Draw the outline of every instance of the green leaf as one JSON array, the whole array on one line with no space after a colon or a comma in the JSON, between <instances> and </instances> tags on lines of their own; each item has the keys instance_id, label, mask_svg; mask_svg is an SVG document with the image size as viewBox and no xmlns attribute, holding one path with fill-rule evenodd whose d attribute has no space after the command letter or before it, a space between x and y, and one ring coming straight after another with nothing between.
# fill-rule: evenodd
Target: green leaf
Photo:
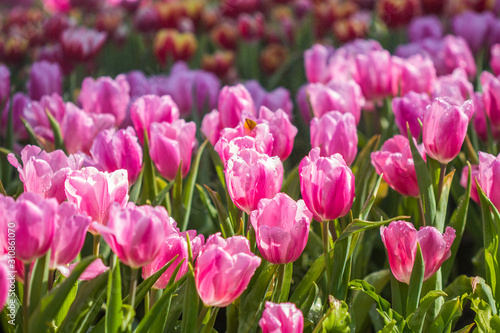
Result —
<instances>
[{"instance_id":1,"label":"green leaf","mask_svg":"<svg viewBox=\"0 0 500 333\"><path fill-rule=\"evenodd\" d=\"M300 308L305 317L307 315L312 306L314 302L317 298L319 293L319 288L315 282L313 282L313 287L311 288L310 289L306 299L305 300L302 304Z\"/></svg>"},{"instance_id":2,"label":"green leaf","mask_svg":"<svg viewBox=\"0 0 500 333\"><path fill-rule=\"evenodd\" d=\"M420 301L420 295L421 293L425 270L424 261L420 245L417 241L417 251L414 263L410 280L406 310L407 314L413 313L416 309Z\"/></svg>"},{"instance_id":3,"label":"green leaf","mask_svg":"<svg viewBox=\"0 0 500 333\"><path fill-rule=\"evenodd\" d=\"M454 332L455 333L469 333L475 324L473 323L471 324L470 324L459 330Z\"/></svg>"},{"instance_id":4,"label":"green leaf","mask_svg":"<svg viewBox=\"0 0 500 333\"><path fill-rule=\"evenodd\" d=\"M189 333L196 332L197 326L196 328L197 323L198 311L199 298L196 287L194 277L194 272L189 262L190 270L186 273L187 279L186 293L184 297L184 302L182 316L181 333Z\"/></svg>"},{"instance_id":5,"label":"green leaf","mask_svg":"<svg viewBox=\"0 0 500 333\"><path fill-rule=\"evenodd\" d=\"M138 177L135 183L131 186L129 201L133 202L134 204L138 204L139 196L141 192L143 179L144 177L144 168L142 168Z\"/></svg>"},{"instance_id":6,"label":"green leaf","mask_svg":"<svg viewBox=\"0 0 500 333\"><path fill-rule=\"evenodd\" d=\"M393 221L400 220L409 219L409 216L398 216L387 220L376 222L366 221L358 219L353 220L344 230L337 240L340 241L363 231L375 228L380 228L380 227L389 223Z\"/></svg>"},{"instance_id":7,"label":"green leaf","mask_svg":"<svg viewBox=\"0 0 500 333\"><path fill-rule=\"evenodd\" d=\"M332 292L333 296L341 300L345 300L347 293L350 276L350 271L352 262L350 255L357 241L357 236L345 238L341 240L337 240L334 244L333 268L332 281L327 281L327 283L331 283L333 287ZM356 238L354 241L353 238Z\"/></svg>"},{"instance_id":8,"label":"green leaf","mask_svg":"<svg viewBox=\"0 0 500 333\"><path fill-rule=\"evenodd\" d=\"M436 214L435 222L435 226L441 233L444 232L444 229L447 212L449 194L455 170L454 170L445 176L442 190L437 209Z\"/></svg>"},{"instance_id":9,"label":"green leaf","mask_svg":"<svg viewBox=\"0 0 500 333\"><path fill-rule=\"evenodd\" d=\"M20 117L21 120L28 134L30 142L32 145L36 145L40 147L43 147L43 142L42 144L41 138L38 137L29 123L22 117Z\"/></svg>"},{"instance_id":10,"label":"green leaf","mask_svg":"<svg viewBox=\"0 0 500 333\"><path fill-rule=\"evenodd\" d=\"M143 165L143 172L142 189L140 199L140 204L146 204L147 200L152 201L156 197L158 192L156 182L156 169L154 164L150 157L149 148L149 142L148 138L147 131L144 131L143 157L144 164Z\"/></svg>"},{"instance_id":11,"label":"green leaf","mask_svg":"<svg viewBox=\"0 0 500 333\"><path fill-rule=\"evenodd\" d=\"M369 217L368 216L371 209L376 199L376 197L381 181L383 178L383 174L381 174L377 179L377 180L365 203L365 204L361 210L359 217L360 220L364 220Z\"/></svg>"},{"instance_id":12,"label":"green leaf","mask_svg":"<svg viewBox=\"0 0 500 333\"><path fill-rule=\"evenodd\" d=\"M48 286L49 267L50 255L50 251L42 257L36 260L33 269L31 277L30 298L30 312L33 312L35 307L38 305L42 297L47 294Z\"/></svg>"},{"instance_id":13,"label":"green leaf","mask_svg":"<svg viewBox=\"0 0 500 333\"><path fill-rule=\"evenodd\" d=\"M411 150L417 177L420 194L424 210L426 225L430 226L434 226L434 219L436 215L436 202L433 185L432 179L426 164L424 160L418 151L415 144L409 127L407 123L407 129L409 142Z\"/></svg>"},{"instance_id":14,"label":"green leaf","mask_svg":"<svg viewBox=\"0 0 500 333\"><path fill-rule=\"evenodd\" d=\"M407 324L410 329L415 332L422 332L425 316L427 313L427 311L437 298L447 296L446 292L440 291L435 290L431 291L420 300L418 308L409 315L407 319Z\"/></svg>"},{"instance_id":15,"label":"green leaf","mask_svg":"<svg viewBox=\"0 0 500 333\"><path fill-rule=\"evenodd\" d=\"M224 237L230 237L234 235L234 231L228 215L221 201L220 197L218 193L212 190L206 185L205 186L218 212L218 215L222 233Z\"/></svg>"},{"instance_id":16,"label":"green leaf","mask_svg":"<svg viewBox=\"0 0 500 333\"><path fill-rule=\"evenodd\" d=\"M77 280L84 271L95 259L95 257L90 257L81 261L74 269L70 276L67 278L60 284L55 287L46 295L42 298L29 320L30 327L36 327L42 330L51 326L51 322L57 314Z\"/></svg>"},{"instance_id":17,"label":"green leaf","mask_svg":"<svg viewBox=\"0 0 500 333\"><path fill-rule=\"evenodd\" d=\"M196 183L196 188L198 192L200 198L202 202L206 208L210 216L210 217L214 223L218 220L218 212L214 205L210 202L209 196L207 192L201 185L197 184Z\"/></svg>"},{"instance_id":18,"label":"green leaf","mask_svg":"<svg viewBox=\"0 0 500 333\"><path fill-rule=\"evenodd\" d=\"M187 228L188 222L190 215L194 190L196 183L196 181L198 174L201 157L207 144L210 141L205 140L203 144L200 146L192 163L190 172L186 182L186 186L183 192L183 204L186 210L184 216L181 226L181 231L185 231Z\"/></svg>"},{"instance_id":19,"label":"green leaf","mask_svg":"<svg viewBox=\"0 0 500 333\"><path fill-rule=\"evenodd\" d=\"M165 323L163 332L166 333L175 332L173 331L179 332L175 328L178 323L178 320L182 312L184 303L184 297L186 293L187 283L183 283L177 291L176 296L174 295L172 299L170 307Z\"/></svg>"},{"instance_id":20,"label":"green leaf","mask_svg":"<svg viewBox=\"0 0 500 333\"><path fill-rule=\"evenodd\" d=\"M252 278L252 280L247 288L243 293L240 299L239 313L238 316L239 321L238 332L242 333L255 332L257 328L258 320L260 320L266 293L268 290L277 267L277 265L271 264L262 269L260 274L256 277L256 273Z\"/></svg>"},{"instance_id":21,"label":"green leaf","mask_svg":"<svg viewBox=\"0 0 500 333\"><path fill-rule=\"evenodd\" d=\"M350 332L349 323L350 325L351 320L347 305L344 301L340 301L332 297L329 301L330 305L330 309L326 313L320 321L312 333L346 333Z\"/></svg>"},{"instance_id":22,"label":"green leaf","mask_svg":"<svg viewBox=\"0 0 500 333\"><path fill-rule=\"evenodd\" d=\"M47 115L54 137L54 141L55 149L59 149L63 150L66 155L67 151L64 142L61 130L60 125L58 122L46 107L45 111Z\"/></svg>"},{"instance_id":23,"label":"green leaf","mask_svg":"<svg viewBox=\"0 0 500 333\"><path fill-rule=\"evenodd\" d=\"M55 318L55 326L59 327L66 317L68 313L70 308L76 297L78 289L78 283L75 283L68 296L57 314Z\"/></svg>"},{"instance_id":24,"label":"green leaf","mask_svg":"<svg viewBox=\"0 0 500 333\"><path fill-rule=\"evenodd\" d=\"M281 192L285 193L295 200L298 200L300 196L300 179L299 174L298 167L294 167L296 168L292 169L285 179L283 183Z\"/></svg>"},{"instance_id":25,"label":"green leaf","mask_svg":"<svg viewBox=\"0 0 500 333\"><path fill-rule=\"evenodd\" d=\"M112 333L117 332L120 327L123 320L121 311L122 307L121 280L120 267L119 262L116 256L112 254L111 272L108 277L107 292L107 309L105 317L105 333Z\"/></svg>"},{"instance_id":26,"label":"green leaf","mask_svg":"<svg viewBox=\"0 0 500 333\"><path fill-rule=\"evenodd\" d=\"M500 319L498 316L492 314L492 310L488 303L479 298L469 297L471 301L471 305L470 307L476 314L474 321L476 324L479 332L498 332L494 329L493 329L491 324L498 327L498 323Z\"/></svg>"},{"instance_id":27,"label":"green leaf","mask_svg":"<svg viewBox=\"0 0 500 333\"><path fill-rule=\"evenodd\" d=\"M175 183L175 181L171 181L173 182L169 182L158 194L154 199L152 205L153 206L157 206L162 204L168 194Z\"/></svg>"},{"instance_id":28,"label":"green leaf","mask_svg":"<svg viewBox=\"0 0 500 333\"><path fill-rule=\"evenodd\" d=\"M172 210L171 215L175 220L180 222L184 220L185 210L182 200L182 185L183 181L182 176L182 165L183 161L181 160L176 176L172 191L173 200L172 205Z\"/></svg>"},{"instance_id":29,"label":"green leaf","mask_svg":"<svg viewBox=\"0 0 500 333\"><path fill-rule=\"evenodd\" d=\"M461 316L462 312L462 301L460 297L457 297L444 303L437 317L433 321L430 326L428 330L429 333L434 333L451 332L454 325L456 319Z\"/></svg>"}]
</instances>

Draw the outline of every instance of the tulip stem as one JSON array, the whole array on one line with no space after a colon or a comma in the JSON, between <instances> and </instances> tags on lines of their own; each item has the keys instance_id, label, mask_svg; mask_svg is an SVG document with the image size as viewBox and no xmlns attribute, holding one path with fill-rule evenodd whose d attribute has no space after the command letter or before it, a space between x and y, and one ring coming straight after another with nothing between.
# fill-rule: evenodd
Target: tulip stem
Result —
<instances>
[{"instance_id":1,"label":"tulip stem","mask_svg":"<svg viewBox=\"0 0 500 333\"><path fill-rule=\"evenodd\" d=\"M446 164L440 164L440 169L441 167L439 180L438 187L437 203L438 205L442 192L442 191L444 184L444 180L446 173Z\"/></svg>"},{"instance_id":2,"label":"tulip stem","mask_svg":"<svg viewBox=\"0 0 500 333\"><path fill-rule=\"evenodd\" d=\"M131 274L129 294L130 296L130 302L129 304L133 307L131 308L135 308L135 301L137 282L137 277L138 269L136 268L131 268Z\"/></svg>"},{"instance_id":3,"label":"tulip stem","mask_svg":"<svg viewBox=\"0 0 500 333\"><path fill-rule=\"evenodd\" d=\"M54 281L55 275L55 271L54 269L50 269L49 271L48 282L48 291L50 291L52 289Z\"/></svg>"},{"instance_id":4,"label":"tulip stem","mask_svg":"<svg viewBox=\"0 0 500 333\"><path fill-rule=\"evenodd\" d=\"M208 321L203 328L202 332L200 333L207 333L211 332L213 327L215 323L216 318L219 310L219 307L213 307L211 311L210 317Z\"/></svg>"},{"instance_id":5,"label":"tulip stem","mask_svg":"<svg viewBox=\"0 0 500 333\"><path fill-rule=\"evenodd\" d=\"M424 210L423 203L420 196L419 196L417 200L418 202L419 211L420 215L420 226L426 226L425 215Z\"/></svg>"},{"instance_id":6,"label":"tulip stem","mask_svg":"<svg viewBox=\"0 0 500 333\"><path fill-rule=\"evenodd\" d=\"M29 309L30 279L30 263L25 263L24 268L24 273L25 271L24 278L23 303L23 331L24 333L28 333L29 331Z\"/></svg>"},{"instance_id":7,"label":"tulip stem","mask_svg":"<svg viewBox=\"0 0 500 333\"><path fill-rule=\"evenodd\" d=\"M150 292L153 290L151 290L147 292L144 298L144 313L147 314L149 312L150 308Z\"/></svg>"},{"instance_id":8,"label":"tulip stem","mask_svg":"<svg viewBox=\"0 0 500 333\"><path fill-rule=\"evenodd\" d=\"M278 267L278 275L277 282L274 289L272 297L272 302L277 303L281 303L281 297L283 285L284 284L285 272L286 264L279 264Z\"/></svg>"},{"instance_id":9,"label":"tulip stem","mask_svg":"<svg viewBox=\"0 0 500 333\"><path fill-rule=\"evenodd\" d=\"M150 298L150 302L149 306L150 305L149 309L151 309L154 305L156 301L158 290L159 289L153 288L152 288L150 292L151 292Z\"/></svg>"},{"instance_id":10,"label":"tulip stem","mask_svg":"<svg viewBox=\"0 0 500 333\"><path fill-rule=\"evenodd\" d=\"M204 305L203 305L199 315L198 317L197 324L198 329L201 328L201 324L202 325L205 318L206 318L207 314L210 309L211 308Z\"/></svg>"},{"instance_id":11,"label":"tulip stem","mask_svg":"<svg viewBox=\"0 0 500 333\"><path fill-rule=\"evenodd\" d=\"M326 293L325 302L328 302L328 296L330 293L331 270L330 264L329 249L329 222L331 222L327 220L322 222L323 240L323 245L324 249L326 278L327 279L326 284Z\"/></svg>"},{"instance_id":12,"label":"tulip stem","mask_svg":"<svg viewBox=\"0 0 500 333\"><path fill-rule=\"evenodd\" d=\"M99 254L99 248L101 236L99 235L94 235L93 240L93 256L97 257Z\"/></svg>"}]
</instances>

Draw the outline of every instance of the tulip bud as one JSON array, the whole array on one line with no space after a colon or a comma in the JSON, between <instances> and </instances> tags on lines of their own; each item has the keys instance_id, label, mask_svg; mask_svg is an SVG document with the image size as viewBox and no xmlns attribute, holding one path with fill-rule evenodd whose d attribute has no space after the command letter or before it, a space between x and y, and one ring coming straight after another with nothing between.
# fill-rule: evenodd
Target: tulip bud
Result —
<instances>
[{"instance_id":1,"label":"tulip bud","mask_svg":"<svg viewBox=\"0 0 500 333\"><path fill-rule=\"evenodd\" d=\"M397 85L393 80L393 65L391 56L389 52L385 50L381 51L371 51L366 54L360 54L356 56L356 70L354 78L359 85L366 99L376 101L392 95L397 95Z\"/></svg>"},{"instance_id":2,"label":"tulip bud","mask_svg":"<svg viewBox=\"0 0 500 333\"><path fill-rule=\"evenodd\" d=\"M209 139L212 145L215 146L220 137L220 132L222 129L220 123L220 116L218 110L214 109L211 112L206 114L203 118L201 126L201 131L205 138Z\"/></svg>"},{"instance_id":3,"label":"tulip bud","mask_svg":"<svg viewBox=\"0 0 500 333\"><path fill-rule=\"evenodd\" d=\"M496 44L491 47L491 52L490 50L491 55L490 60L490 65L493 71L493 72L496 76L500 75L500 44Z\"/></svg>"}]
</instances>

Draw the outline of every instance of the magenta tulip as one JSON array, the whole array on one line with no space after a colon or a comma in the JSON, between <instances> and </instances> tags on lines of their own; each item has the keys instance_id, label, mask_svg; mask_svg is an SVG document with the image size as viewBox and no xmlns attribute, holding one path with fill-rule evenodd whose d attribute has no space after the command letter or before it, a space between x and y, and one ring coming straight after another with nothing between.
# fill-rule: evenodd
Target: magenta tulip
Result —
<instances>
[{"instance_id":1,"label":"magenta tulip","mask_svg":"<svg viewBox=\"0 0 500 333\"><path fill-rule=\"evenodd\" d=\"M31 68L29 79L27 85L28 93L31 99L38 101L45 95L50 95L54 93L62 96L62 72L60 66L56 63L51 63L47 61L34 62Z\"/></svg>"},{"instance_id":2,"label":"magenta tulip","mask_svg":"<svg viewBox=\"0 0 500 333\"><path fill-rule=\"evenodd\" d=\"M250 251L249 241L245 238L241 236L235 236L225 239L218 233L210 236L201 250L196 262L194 271L196 288L201 299L206 306L226 307L239 297L247 287L249 282L255 271L261 262L261 259Z\"/></svg>"},{"instance_id":3,"label":"magenta tulip","mask_svg":"<svg viewBox=\"0 0 500 333\"><path fill-rule=\"evenodd\" d=\"M75 60L73 61L85 62L93 59L102 48L107 38L107 32L101 32L81 26L77 27L67 29L61 34L60 41L65 58Z\"/></svg>"},{"instance_id":4,"label":"magenta tulip","mask_svg":"<svg viewBox=\"0 0 500 333\"><path fill-rule=\"evenodd\" d=\"M293 262L299 258L303 251L306 245L310 226L312 218L312 214L307 208L303 200L295 201L284 193L278 193L271 199L261 199L258 204L258 208L251 213L250 217L250 221L256 233L256 243L263 258L272 263L277 264L284 264Z\"/></svg>"},{"instance_id":5,"label":"magenta tulip","mask_svg":"<svg viewBox=\"0 0 500 333\"><path fill-rule=\"evenodd\" d=\"M493 72L496 76L500 75L500 44L496 44L491 47L490 54L490 65L493 71Z\"/></svg>"},{"instance_id":6,"label":"magenta tulip","mask_svg":"<svg viewBox=\"0 0 500 333\"><path fill-rule=\"evenodd\" d=\"M152 123L150 127L150 155L160 174L168 180L171 181L175 179L180 164L182 160L181 172L183 177L187 175L190 169L192 154L196 144L196 126L194 122L187 122L183 119L179 119L170 124L165 122L161 123Z\"/></svg>"},{"instance_id":7,"label":"magenta tulip","mask_svg":"<svg viewBox=\"0 0 500 333\"><path fill-rule=\"evenodd\" d=\"M3 308L7 301L11 284L15 284L15 279L10 277L14 275L12 275L8 272L10 271L8 262L9 260L5 254L0 257L0 309L4 309ZM15 290L15 286L14 286L12 290Z\"/></svg>"},{"instance_id":8,"label":"magenta tulip","mask_svg":"<svg viewBox=\"0 0 500 333\"><path fill-rule=\"evenodd\" d=\"M457 156L460 151L467 132L468 125L473 113L473 104L471 100L466 101L461 107L449 103L449 99L436 98L428 108L424 116L422 137L426 152L429 156L443 164L447 164Z\"/></svg>"},{"instance_id":9,"label":"magenta tulip","mask_svg":"<svg viewBox=\"0 0 500 333\"><path fill-rule=\"evenodd\" d=\"M412 20L408 28L408 35L410 42L419 42L427 38L441 38L443 34L443 27L441 21L435 16L424 16L422 17L417 17Z\"/></svg>"},{"instance_id":10,"label":"magenta tulip","mask_svg":"<svg viewBox=\"0 0 500 333\"><path fill-rule=\"evenodd\" d=\"M277 304L267 301L266 302L262 317L259 322L259 325L263 333L302 333L304 328L304 320L302 311L296 307L295 303L283 303Z\"/></svg>"},{"instance_id":11,"label":"magenta tulip","mask_svg":"<svg viewBox=\"0 0 500 333\"><path fill-rule=\"evenodd\" d=\"M460 105L470 98L471 98L474 93L474 89L472 84L468 81L467 74L462 68L457 68L451 74L438 77L434 84L434 91L431 98L444 97L449 97L456 105Z\"/></svg>"},{"instance_id":12,"label":"magenta tulip","mask_svg":"<svg viewBox=\"0 0 500 333\"><path fill-rule=\"evenodd\" d=\"M378 175L383 174L383 178L389 186L402 195L414 197L418 197L420 193L417 180L417 176L408 139L405 136L397 135L383 143L382 150L371 153L371 161ZM417 148L421 156L425 159L425 154L422 145L418 145Z\"/></svg>"},{"instance_id":13,"label":"magenta tulip","mask_svg":"<svg viewBox=\"0 0 500 333\"><path fill-rule=\"evenodd\" d=\"M486 195L497 209L500 210L500 154L496 157L487 153L479 152L479 173L477 177L479 185Z\"/></svg>"},{"instance_id":14,"label":"magenta tulip","mask_svg":"<svg viewBox=\"0 0 500 333\"><path fill-rule=\"evenodd\" d=\"M92 221L103 225L107 224L109 217L109 210L112 203L117 202L121 207L125 206L129 198L128 191L129 186L127 178L127 170L118 170L112 173L104 172L99 172L95 167L87 167L79 171L75 171L70 174L66 180L65 185L66 194L68 201L75 204L78 208L79 212L84 213L91 217ZM99 233L91 224L89 231L95 235Z\"/></svg>"},{"instance_id":15,"label":"magenta tulip","mask_svg":"<svg viewBox=\"0 0 500 333\"><path fill-rule=\"evenodd\" d=\"M500 127L500 79L492 74L486 71L482 73L480 78L482 87L483 95L482 94L485 110L491 122L494 127Z\"/></svg>"},{"instance_id":16,"label":"magenta tulip","mask_svg":"<svg viewBox=\"0 0 500 333\"><path fill-rule=\"evenodd\" d=\"M83 281L94 279L96 277L109 270L109 267L104 265L101 258L96 258L82 273L78 279L78 280ZM66 277L66 278L70 276L73 271L80 262L76 262L66 266L61 266L57 267L62 276Z\"/></svg>"},{"instance_id":17,"label":"magenta tulip","mask_svg":"<svg viewBox=\"0 0 500 333\"><path fill-rule=\"evenodd\" d=\"M269 126L270 132L273 138L272 152L270 156L278 156L283 161L290 155L293 149L295 137L298 131L296 127L292 123L287 113L281 109L279 109L274 112L265 107L260 107L258 123L267 123Z\"/></svg>"},{"instance_id":18,"label":"magenta tulip","mask_svg":"<svg viewBox=\"0 0 500 333\"><path fill-rule=\"evenodd\" d=\"M54 197L60 203L66 200L66 196L64 186L66 179L71 172L81 169L83 162L82 156L74 155L66 156L62 150L58 150L48 153L37 146L27 145L21 152L22 165L20 165L16 157L12 153L8 155L9 162L18 170L20 179L23 183L25 192L29 192L36 193L43 198L47 198Z\"/></svg>"},{"instance_id":19,"label":"magenta tulip","mask_svg":"<svg viewBox=\"0 0 500 333\"><path fill-rule=\"evenodd\" d=\"M407 123L414 138L419 138L421 131L421 127L420 122L423 122L424 114L427 107L432 103L428 95L423 93L410 92L402 97L395 97L392 101L392 107L394 114L396 123L399 129L400 133L406 136L407 134Z\"/></svg>"},{"instance_id":20,"label":"magenta tulip","mask_svg":"<svg viewBox=\"0 0 500 333\"><path fill-rule=\"evenodd\" d=\"M269 92L264 89L257 80L251 80L244 83L245 88L249 91L254 102L255 109L259 111L263 106L275 112L277 109L281 109L286 112L289 117L292 117L293 104L291 100L290 93L288 90L282 87L279 87L274 90ZM260 110L258 116L260 117Z\"/></svg>"},{"instance_id":21,"label":"magenta tulip","mask_svg":"<svg viewBox=\"0 0 500 333\"><path fill-rule=\"evenodd\" d=\"M349 212L354 199L355 181L354 176L351 170L346 164L341 155L337 154L327 157L320 157L320 148L316 147L311 150L308 156L304 157L299 166L300 184L302 196L307 207L313 214L315 220L319 222L331 220L344 216Z\"/></svg>"},{"instance_id":22,"label":"magenta tulip","mask_svg":"<svg viewBox=\"0 0 500 333\"><path fill-rule=\"evenodd\" d=\"M421 227L418 232L411 223L403 221L396 221L390 223L388 227L382 226L380 230L382 240L386 248L389 259L390 268L394 276L398 281L409 284L417 251L417 243L419 243L423 257L425 270L424 275L424 281L428 279L438 271L444 261L450 257L451 253L450 249L455 238L455 231L452 227L447 227L445 233L441 234L435 227Z\"/></svg>"},{"instance_id":23,"label":"magenta tulip","mask_svg":"<svg viewBox=\"0 0 500 333\"><path fill-rule=\"evenodd\" d=\"M432 61L432 60L427 57L423 57L418 54L406 59L400 59L397 61L401 72L400 87L400 93L402 97L411 91L418 93L432 93L434 83L436 79L436 70ZM395 61L396 57L392 60Z\"/></svg>"},{"instance_id":24,"label":"magenta tulip","mask_svg":"<svg viewBox=\"0 0 500 333\"><path fill-rule=\"evenodd\" d=\"M133 184L136 180L141 170L143 157L143 152L141 147L138 142L138 139L132 126L116 131L112 129L101 131L96 137L90 150L90 152L97 168L102 171L112 172L121 169L127 170L129 184Z\"/></svg>"},{"instance_id":25,"label":"magenta tulip","mask_svg":"<svg viewBox=\"0 0 500 333\"><path fill-rule=\"evenodd\" d=\"M337 111L333 111L325 114L319 118L313 118L310 125L310 131L311 147L320 147L320 152L321 156L326 157L339 153L344 159L347 165L351 165L354 161L357 153L357 145L358 141L357 130L354 116L349 113L343 114Z\"/></svg>"},{"instance_id":26,"label":"magenta tulip","mask_svg":"<svg viewBox=\"0 0 500 333\"><path fill-rule=\"evenodd\" d=\"M8 110L8 104L9 104L11 84L10 79L10 72L7 66L3 65L0 65L0 111L2 114Z\"/></svg>"},{"instance_id":27,"label":"magenta tulip","mask_svg":"<svg viewBox=\"0 0 500 333\"><path fill-rule=\"evenodd\" d=\"M329 54L328 49L324 46L320 44L315 44L312 48L305 51L304 54L304 64L307 80L311 83L324 83L327 81L328 71L328 62Z\"/></svg>"},{"instance_id":28,"label":"magenta tulip","mask_svg":"<svg viewBox=\"0 0 500 333\"><path fill-rule=\"evenodd\" d=\"M471 199L477 203L480 203L479 196L477 190L476 178L479 176L479 165L471 165L471 191L470 195ZM467 189L468 175L469 171L469 167L465 166L462 170L460 181L460 185L466 189Z\"/></svg>"},{"instance_id":29,"label":"magenta tulip","mask_svg":"<svg viewBox=\"0 0 500 333\"><path fill-rule=\"evenodd\" d=\"M101 77L96 80L92 78L88 77L83 80L79 98L79 100L84 110L90 113L101 114L112 114L115 118L115 125L118 126L124 121L130 98L129 93L130 88L125 75L118 75L115 80L114 80L109 77Z\"/></svg>"},{"instance_id":30,"label":"magenta tulip","mask_svg":"<svg viewBox=\"0 0 500 333\"><path fill-rule=\"evenodd\" d=\"M41 97L40 101L32 101L26 104L23 110L22 115L35 131L35 133L40 135L53 141L53 132L47 115L47 111L60 123L61 123L65 113L65 104L62 98L59 94L55 93L51 95L45 95Z\"/></svg>"},{"instance_id":31,"label":"magenta tulip","mask_svg":"<svg viewBox=\"0 0 500 333\"><path fill-rule=\"evenodd\" d=\"M477 69L475 61L470 49L466 42L462 37L450 35L446 35L443 39L439 41L437 47L424 45L424 48L430 52L438 75L444 75L452 73L457 68L461 68L465 70L469 78L473 78L476 74Z\"/></svg>"},{"instance_id":32,"label":"magenta tulip","mask_svg":"<svg viewBox=\"0 0 500 333\"><path fill-rule=\"evenodd\" d=\"M137 206L130 204L123 208L118 204L114 202L109 210L109 220L106 226L95 222L92 223L92 227L101 234L103 238L113 251L123 263L132 268L139 268L152 262L160 251L168 231L171 228L168 214L162 206L155 207L149 206Z\"/></svg>"},{"instance_id":33,"label":"magenta tulip","mask_svg":"<svg viewBox=\"0 0 500 333\"><path fill-rule=\"evenodd\" d=\"M63 202L59 207L57 211L56 218L54 238L51 245L51 255L49 267L53 269L58 267L67 265L77 257L84 244L86 234L91 221L91 219L88 215L79 214L76 206L68 202Z\"/></svg>"},{"instance_id":34,"label":"magenta tulip","mask_svg":"<svg viewBox=\"0 0 500 333\"><path fill-rule=\"evenodd\" d=\"M269 157L268 155L259 153L253 149L242 149L227 161L227 166L225 170L225 178L229 194L232 200L238 208L244 211L248 214L253 210L258 209L258 203L261 199L266 198L270 199L280 191L283 179L283 167L279 157Z\"/></svg>"},{"instance_id":35,"label":"magenta tulip","mask_svg":"<svg viewBox=\"0 0 500 333\"><path fill-rule=\"evenodd\" d=\"M218 110L214 109L209 113L206 114L203 118L201 126L201 131L205 138L209 140L214 147L220 137L220 133L222 129L220 122L220 115Z\"/></svg>"},{"instance_id":36,"label":"magenta tulip","mask_svg":"<svg viewBox=\"0 0 500 333\"><path fill-rule=\"evenodd\" d=\"M356 56L356 71L354 79L360 86L365 98L372 101L376 101L397 94L397 83L393 81L393 67L391 55L388 51L384 50L382 51L372 51L367 54L360 54Z\"/></svg>"},{"instance_id":37,"label":"magenta tulip","mask_svg":"<svg viewBox=\"0 0 500 333\"><path fill-rule=\"evenodd\" d=\"M16 237L16 257L25 264L33 262L34 260L43 256L50 248L54 237L56 214L58 206L57 200L53 198L45 199L34 193L25 192L18 197L12 212L12 217L15 221L15 225L14 229Z\"/></svg>"},{"instance_id":38,"label":"magenta tulip","mask_svg":"<svg viewBox=\"0 0 500 333\"><path fill-rule=\"evenodd\" d=\"M476 53L484 46L488 38L495 20L495 18L491 11L487 11L480 13L470 11L466 11L457 15L453 19L452 26L454 34L463 38L467 43L472 51Z\"/></svg>"},{"instance_id":39,"label":"magenta tulip","mask_svg":"<svg viewBox=\"0 0 500 333\"><path fill-rule=\"evenodd\" d=\"M235 86L224 86L220 92L218 100L218 110L220 113L220 120L222 128L230 127L234 128L247 117L254 118L256 114L256 112L253 100L249 92L243 85L240 84Z\"/></svg>"},{"instance_id":40,"label":"magenta tulip","mask_svg":"<svg viewBox=\"0 0 500 333\"><path fill-rule=\"evenodd\" d=\"M146 131L149 137L150 129L150 125L155 122L159 123L164 122L171 123L179 119L179 109L171 97L167 95L161 97L154 95L147 95L138 98L130 107L130 115L140 142L143 143L144 137L144 131Z\"/></svg>"}]
</instances>

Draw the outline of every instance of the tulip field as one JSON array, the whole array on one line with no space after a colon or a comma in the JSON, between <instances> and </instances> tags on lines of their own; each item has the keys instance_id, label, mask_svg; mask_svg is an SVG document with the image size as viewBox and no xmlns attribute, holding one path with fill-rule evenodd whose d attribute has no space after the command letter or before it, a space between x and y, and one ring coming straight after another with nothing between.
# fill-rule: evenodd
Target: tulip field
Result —
<instances>
[{"instance_id":1,"label":"tulip field","mask_svg":"<svg viewBox=\"0 0 500 333\"><path fill-rule=\"evenodd\" d=\"M95 333L135 332L202 333L458 332L500 332L500 0L0 0L0 333L62 332Z\"/></svg>"}]
</instances>

